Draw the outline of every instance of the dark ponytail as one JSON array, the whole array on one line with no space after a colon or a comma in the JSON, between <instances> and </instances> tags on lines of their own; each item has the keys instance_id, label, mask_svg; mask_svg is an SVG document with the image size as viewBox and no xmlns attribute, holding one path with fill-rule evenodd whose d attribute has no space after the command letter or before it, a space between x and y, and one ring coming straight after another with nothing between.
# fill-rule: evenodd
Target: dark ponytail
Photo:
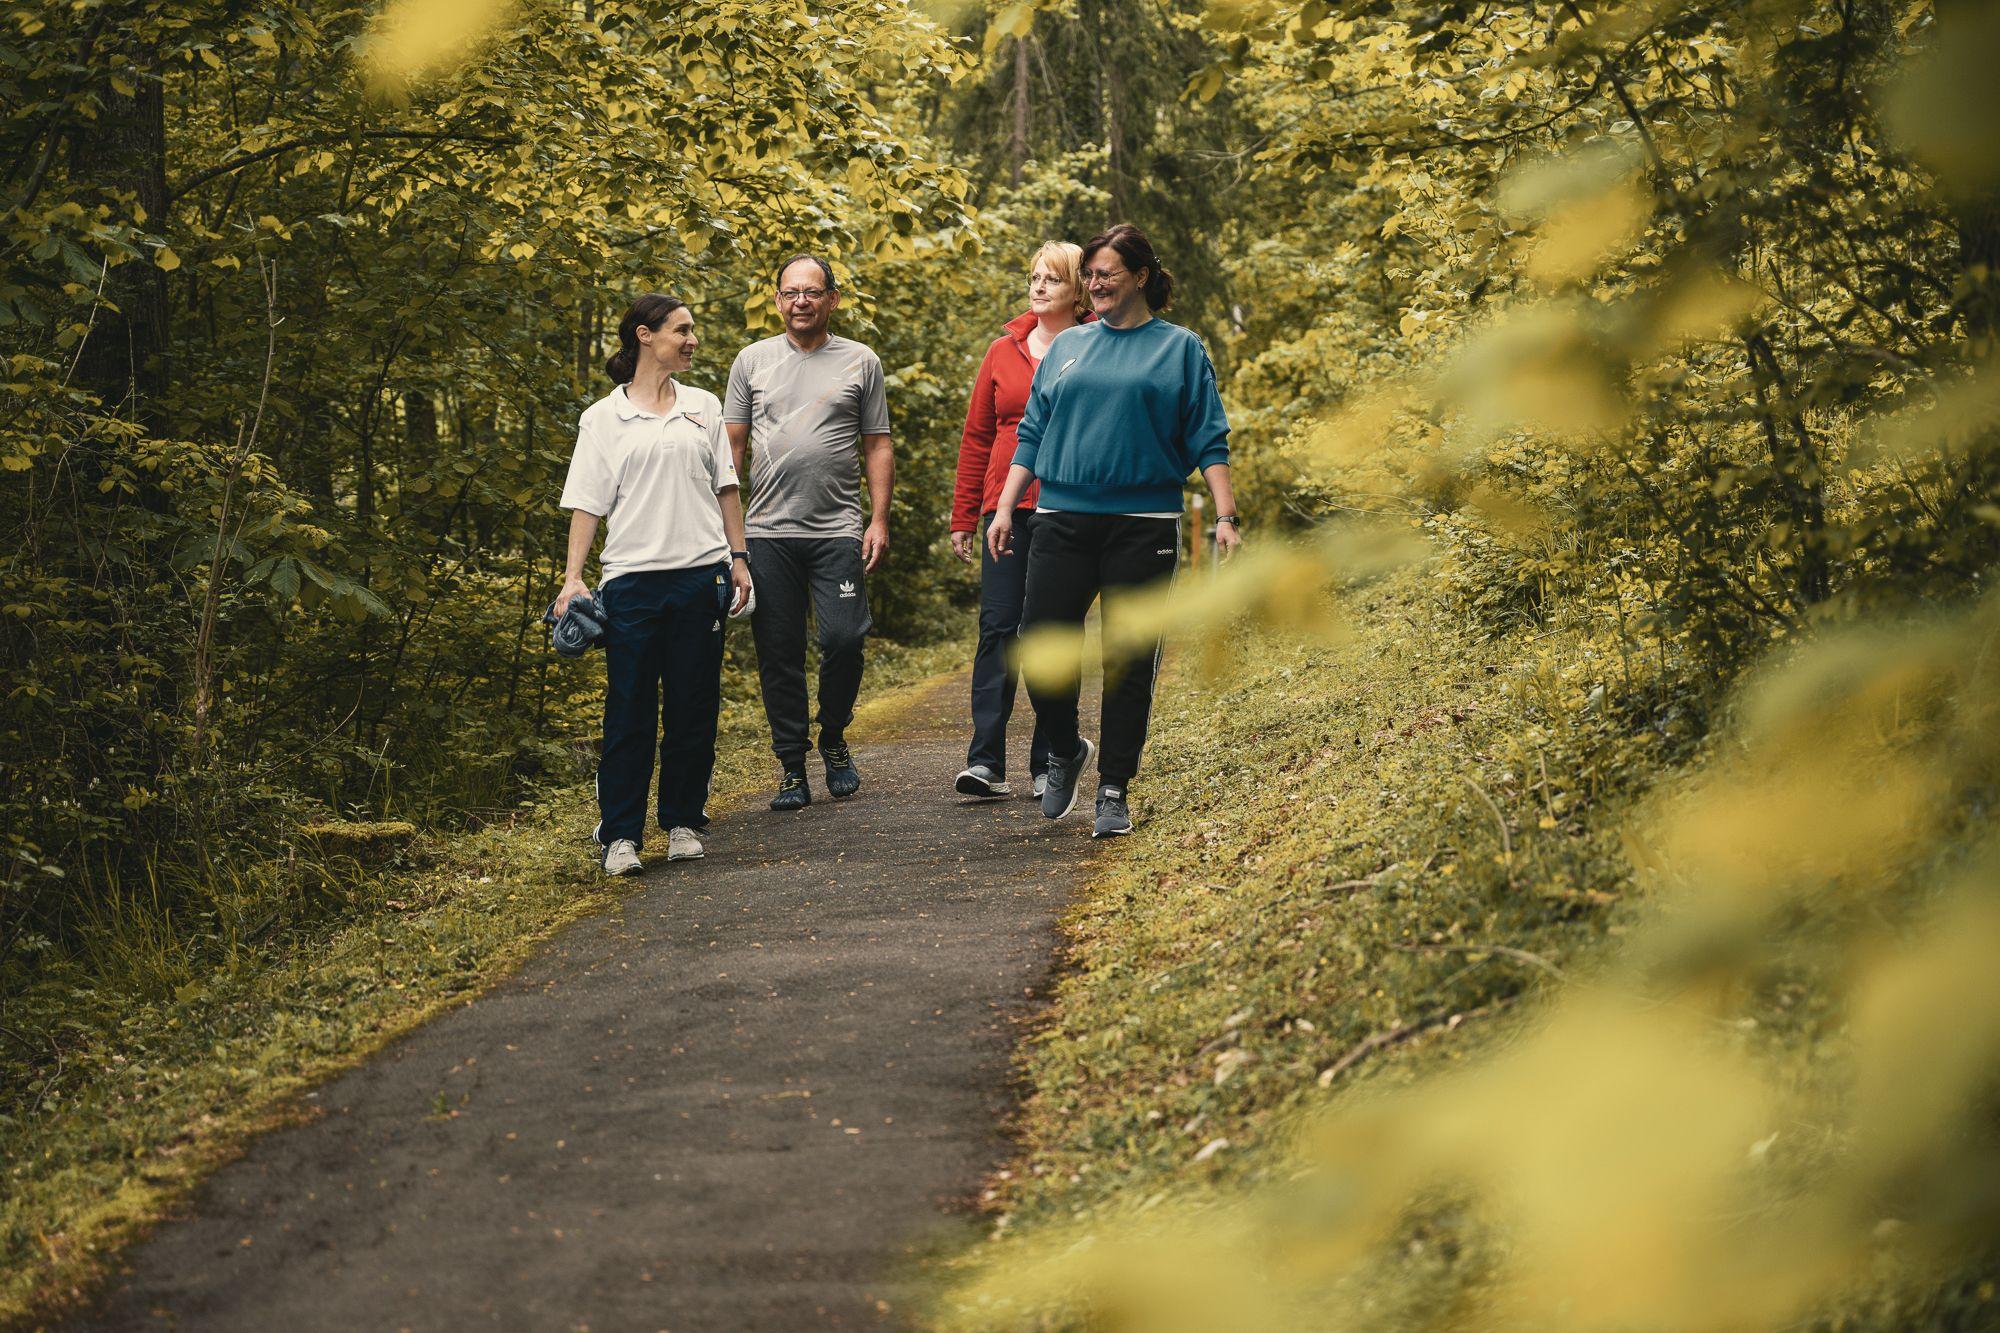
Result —
<instances>
[{"instance_id":1,"label":"dark ponytail","mask_svg":"<svg viewBox=\"0 0 2000 1333\"><path fill-rule=\"evenodd\" d=\"M621 348L607 360L605 370L615 385L624 385L631 381L636 372L640 348L637 332L640 328L657 329L675 311L684 307L686 302L661 293L648 293L636 298L620 320L618 332Z\"/></svg>"},{"instance_id":2,"label":"dark ponytail","mask_svg":"<svg viewBox=\"0 0 2000 1333\"><path fill-rule=\"evenodd\" d=\"M1150 310L1157 312L1170 307L1175 281L1172 274L1160 263L1149 240L1141 230L1130 224L1115 224L1083 245L1083 260L1087 264L1098 250L1108 247L1116 253L1129 271L1147 270L1148 276L1143 288L1143 294Z\"/></svg>"}]
</instances>

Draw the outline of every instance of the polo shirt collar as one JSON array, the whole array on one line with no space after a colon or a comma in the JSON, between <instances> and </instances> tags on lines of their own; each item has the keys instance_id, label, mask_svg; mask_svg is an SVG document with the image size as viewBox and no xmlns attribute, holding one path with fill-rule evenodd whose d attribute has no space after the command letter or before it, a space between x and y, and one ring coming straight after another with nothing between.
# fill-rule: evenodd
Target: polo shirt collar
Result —
<instances>
[{"instance_id":1,"label":"polo shirt collar","mask_svg":"<svg viewBox=\"0 0 2000 1333\"><path fill-rule=\"evenodd\" d=\"M676 395L675 406L669 413L661 414L640 408L630 400L626 385L620 385L614 391L614 409L620 421L629 421L642 417L661 420L668 420L683 413L684 404L682 399L683 387L675 380Z\"/></svg>"}]
</instances>

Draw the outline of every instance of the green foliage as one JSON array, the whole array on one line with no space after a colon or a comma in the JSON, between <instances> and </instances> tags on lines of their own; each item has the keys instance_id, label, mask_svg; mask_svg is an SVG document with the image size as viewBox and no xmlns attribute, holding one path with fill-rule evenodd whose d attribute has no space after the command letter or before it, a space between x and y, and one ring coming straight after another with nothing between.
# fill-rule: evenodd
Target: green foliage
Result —
<instances>
[{"instance_id":1,"label":"green foliage","mask_svg":"<svg viewBox=\"0 0 2000 1333\"><path fill-rule=\"evenodd\" d=\"M578 410L600 392L606 326L635 292L663 286L690 300L710 341L698 378L716 385L733 349L768 328L770 258L795 246L825 252L860 274L879 264L917 291L916 270L971 246L963 176L928 150L898 106L904 86L949 79L965 60L915 11L858 4L807 9L765 0L682 13L644 4L368 8L280 5L199 13L134 2L14 11L0 27L7 95L0 150L24 171L0 227L0 355L7 357L0 445L0 643L7 855L0 955L28 928L64 940L80 925L74 904L160 857L196 865L232 846L268 853L297 821L323 813L446 821L508 803L590 725L595 676L551 661L535 622L559 580L565 519L555 508ZM912 332L893 356L907 422L906 478L934 489L951 453L941 409L972 339L939 345ZM918 577L930 504L904 490L909 517L877 623L904 636L941 624L942 604Z\"/></svg>"}]
</instances>

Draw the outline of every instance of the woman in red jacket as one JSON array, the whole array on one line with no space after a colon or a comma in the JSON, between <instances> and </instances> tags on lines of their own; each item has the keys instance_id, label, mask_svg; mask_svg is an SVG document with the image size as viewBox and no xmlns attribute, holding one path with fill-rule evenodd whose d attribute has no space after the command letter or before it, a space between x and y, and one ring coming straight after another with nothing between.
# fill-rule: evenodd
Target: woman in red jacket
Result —
<instances>
[{"instance_id":1,"label":"woman in red jacket","mask_svg":"<svg viewBox=\"0 0 2000 1333\"><path fill-rule=\"evenodd\" d=\"M966 796L989 798L1011 795L1006 773L1006 732L1016 692L1017 677L1007 653L1019 628L1037 493L1032 485L1021 495L1014 520L1012 548L996 560L986 548L982 527L992 516L1015 452L1017 427L1028 400L1030 382L1041 358L1057 334L1092 316L1078 276L1082 252L1074 243L1050 242L1040 247L1031 266L1028 310L1009 321L985 354L972 391L958 460L950 537L953 553L968 564L978 549L982 560L978 643L974 658L971 693L973 728L966 769L956 777L955 790ZM1035 750L1029 757L1035 797L1039 798L1047 756Z\"/></svg>"}]
</instances>

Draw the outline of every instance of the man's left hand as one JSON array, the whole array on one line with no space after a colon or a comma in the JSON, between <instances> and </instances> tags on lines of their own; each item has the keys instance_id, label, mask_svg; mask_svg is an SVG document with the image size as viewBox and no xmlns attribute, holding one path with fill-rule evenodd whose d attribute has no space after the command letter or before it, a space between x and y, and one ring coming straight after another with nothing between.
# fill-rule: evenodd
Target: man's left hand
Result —
<instances>
[{"instance_id":1,"label":"man's left hand","mask_svg":"<svg viewBox=\"0 0 2000 1333\"><path fill-rule=\"evenodd\" d=\"M889 549L889 540L886 522L878 520L869 524L862 539L862 553L865 573L874 573Z\"/></svg>"},{"instance_id":2,"label":"man's left hand","mask_svg":"<svg viewBox=\"0 0 2000 1333\"><path fill-rule=\"evenodd\" d=\"M1215 540L1218 557L1223 560L1229 559L1239 547L1242 541L1240 531L1234 523L1217 523L1214 528Z\"/></svg>"},{"instance_id":3,"label":"man's left hand","mask_svg":"<svg viewBox=\"0 0 2000 1333\"><path fill-rule=\"evenodd\" d=\"M747 563L741 560L734 560L731 578L732 590L730 614L735 615L740 613L750 597L752 589L752 579Z\"/></svg>"}]
</instances>

